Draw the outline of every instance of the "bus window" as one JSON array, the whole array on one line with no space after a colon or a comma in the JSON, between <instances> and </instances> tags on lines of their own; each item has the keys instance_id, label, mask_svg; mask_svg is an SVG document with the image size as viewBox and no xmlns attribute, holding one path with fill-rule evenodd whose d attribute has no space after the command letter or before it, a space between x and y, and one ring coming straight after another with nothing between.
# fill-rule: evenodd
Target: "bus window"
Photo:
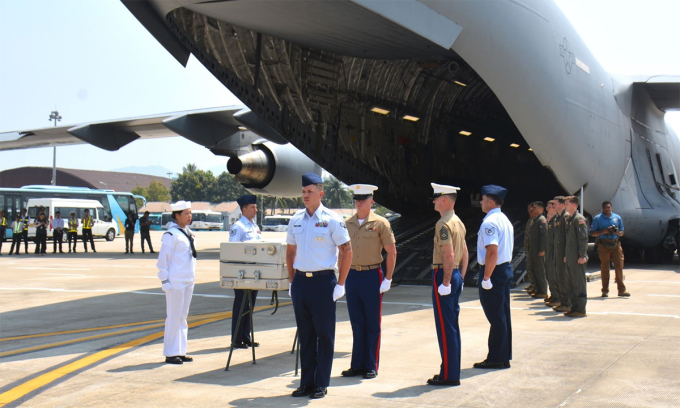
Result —
<instances>
[{"instance_id":1,"label":"bus window","mask_svg":"<svg viewBox=\"0 0 680 408\"><path fill-rule=\"evenodd\" d=\"M131 211L135 214L137 214L137 209L135 201L132 196L122 195L114 195L114 197L121 208L125 212Z\"/></svg>"},{"instance_id":2,"label":"bus window","mask_svg":"<svg viewBox=\"0 0 680 408\"><path fill-rule=\"evenodd\" d=\"M46 215L49 214L49 207L39 206L41 207L32 207L28 208L27 214L29 218L37 218L40 213L40 212L44 212Z\"/></svg>"},{"instance_id":3,"label":"bus window","mask_svg":"<svg viewBox=\"0 0 680 408\"><path fill-rule=\"evenodd\" d=\"M206 217L206 222L218 223L222 223L223 221L223 216L220 214L207 214Z\"/></svg>"},{"instance_id":4,"label":"bus window","mask_svg":"<svg viewBox=\"0 0 680 408\"><path fill-rule=\"evenodd\" d=\"M203 213L195 213L193 214L192 215L192 222L195 221L206 221L206 215Z\"/></svg>"}]
</instances>

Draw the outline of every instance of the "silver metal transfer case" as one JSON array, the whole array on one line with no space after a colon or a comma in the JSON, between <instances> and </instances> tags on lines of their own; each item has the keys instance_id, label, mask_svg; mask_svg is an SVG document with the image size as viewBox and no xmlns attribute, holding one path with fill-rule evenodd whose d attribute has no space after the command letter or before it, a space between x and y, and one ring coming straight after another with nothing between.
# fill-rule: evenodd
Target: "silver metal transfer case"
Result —
<instances>
[{"instance_id":1,"label":"silver metal transfer case","mask_svg":"<svg viewBox=\"0 0 680 408\"><path fill-rule=\"evenodd\" d=\"M222 243L220 249L220 288L232 289L269 290L273 291L288 290L289 279L286 264L286 243L279 241L250 241L248 242L234 242Z\"/></svg>"}]
</instances>

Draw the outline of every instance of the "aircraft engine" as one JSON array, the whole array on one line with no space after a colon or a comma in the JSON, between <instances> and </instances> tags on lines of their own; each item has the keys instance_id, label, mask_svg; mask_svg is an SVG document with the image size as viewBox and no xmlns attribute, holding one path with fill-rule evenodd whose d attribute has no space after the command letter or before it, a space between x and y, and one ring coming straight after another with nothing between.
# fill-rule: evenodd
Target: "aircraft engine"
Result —
<instances>
[{"instance_id":1,"label":"aircraft engine","mask_svg":"<svg viewBox=\"0 0 680 408\"><path fill-rule=\"evenodd\" d=\"M252 145L253 151L242 156L230 158L227 163L227 170L235 176L236 180L252 193L271 195L281 197L301 197L301 175L306 172L314 172L320 175L322 171L320 167L291 144L282 145L270 142L258 141Z\"/></svg>"}]
</instances>

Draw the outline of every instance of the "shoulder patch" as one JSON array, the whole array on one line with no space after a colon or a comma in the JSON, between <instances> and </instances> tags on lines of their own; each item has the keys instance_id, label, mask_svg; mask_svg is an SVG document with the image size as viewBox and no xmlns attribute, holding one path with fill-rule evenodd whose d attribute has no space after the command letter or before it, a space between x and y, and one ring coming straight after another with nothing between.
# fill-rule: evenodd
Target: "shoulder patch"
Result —
<instances>
[{"instance_id":1,"label":"shoulder patch","mask_svg":"<svg viewBox=\"0 0 680 408\"><path fill-rule=\"evenodd\" d=\"M442 226L439 232L440 241L441 240L443 240L444 241L449 239L449 234L448 229L444 226Z\"/></svg>"},{"instance_id":2,"label":"shoulder patch","mask_svg":"<svg viewBox=\"0 0 680 408\"><path fill-rule=\"evenodd\" d=\"M578 222L580 224L586 224L586 220L584 219L579 219Z\"/></svg>"},{"instance_id":3,"label":"shoulder patch","mask_svg":"<svg viewBox=\"0 0 680 408\"><path fill-rule=\"evenodd\" d=\"M485 228L485 233L490 236L495 234L495 232L496 232L494 227L490 227L492 228Z\"/></svg>"},{"instance_id":4,"label":"shoulder patch","mask_svg":"<svg viewBox=\"0 0 680 408\"><path fill-rule=\"evenodd\" d=\"M541 219L541 223L544 224L548 223L547 222L545 219Z\"/></svg>"},{"instance_id":5,"label":"shoulder patch","mask_svg":"<svg viewBox=\"0 0 680 408\"><path fill-rule=\"evenodd\" d=\"M237 231L237 229L236 228L232 228L230 231L230 236L232 236L236 235Z\"/></svg>"},{"instance_id":6,"label":"shoulder patch","mask_svg":"<svg viewBox=\"0 0 680 408\"><path fill-rule=\"evenodd\" d=\"M341 227L346 229L347 227L346 228L346 223L344 222L342 222L340 223Z\"/></svg>"}]
</instances>

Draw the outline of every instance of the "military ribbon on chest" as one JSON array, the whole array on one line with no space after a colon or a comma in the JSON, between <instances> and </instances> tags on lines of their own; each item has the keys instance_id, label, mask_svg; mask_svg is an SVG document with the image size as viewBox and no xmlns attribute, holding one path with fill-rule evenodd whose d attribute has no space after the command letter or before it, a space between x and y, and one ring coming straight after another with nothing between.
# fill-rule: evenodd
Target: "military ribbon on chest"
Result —
<instances>
[{"instance_id":1,"label":"military ribbon on chest","mask_svg":"<svg viewBox=\"0 0 680 408\"><path fill-rule=\"evenodd\" d=\"M328 222L326 221L320 221L315 224L315 227L328 227Z\"/></svg>"}]
</instances>

